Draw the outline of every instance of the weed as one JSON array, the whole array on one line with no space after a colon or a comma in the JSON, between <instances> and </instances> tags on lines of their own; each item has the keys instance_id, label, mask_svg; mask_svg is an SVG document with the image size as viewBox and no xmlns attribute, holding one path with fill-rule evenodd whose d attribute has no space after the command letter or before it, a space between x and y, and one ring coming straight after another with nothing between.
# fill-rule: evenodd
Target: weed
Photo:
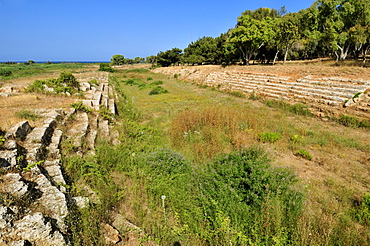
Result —
<instances>
[{"instance_id":1,"label":"weed","mask_svg":"<svg viewBox=\"0 0 370 246\"><path fill-rule=\"evenodd\" d=\"M368 193L363 195L362 200L359 205L355 208L354 213L354 215L359 222L365 224L370 224L370 193Z\"/></svg>"},{"instance_id":2,"label":"weed","mask_svg":"<svg viewBox=\"0 0 370 246\"><path fill-rule=\"evenodd\" d=\"M149 95L153 95L164 94L169 93L168 90L167 90L160 86L157 86L153 88L149 93Z\"/></svg>"},{"instance_id":3,"label":"weed","mask_svg":"<svg viewBox=\"0 0 370 246\"><path fill-rule=\"evenodd\" d=\"M39 115L29 110L21 110L15 113L16 115L17 116L24 119L31 120L35 121L36 120L42 117L42 116Z\"/></svg>"},{"instance_id":4,"label":"weed","mask_svg":"<svg viewBox=\"0 0 370 246\"><path fill-rule=\"evenodd\" d=\"M115 117L116 116L112 113L111 112L108 107L101 106L99 110L99 114L102 119L107 120L111 123L112 123Z\"/></svg>"},{"instance_id":5,"label":"weed","mask_svg":"<svg viewBox=\"0 0 370 246\"><path fill-rule=\"evenodd\" d=\"M174 74L174 78L177 79L178 79L179 75L180 74Z\"/></svg>"},{"instance_id":6,"label":"weed","mask_svg":"<svg viewBox=\"0 0 370 246\"><path fill-rule=\"evenodd\" d=\"M358 118L353 116L341 115L339 119L337 121L341 124L345 126L350 127L359 128L357 127L366 128L370 128L370 121L365 120L361 120Z\"/></svg>"},{"instance_id":7,"label":"weed","mask_svg":"<svg viewBox=\"0 0 370 246\"><path fill-rule=\"evenodd\" d=\"M2 136L0 136L0 146L2 146L4 144L5 140L6 139Z\"/></svg>"},{"instance_id":8,"label":"weed","mask_svg":"<svg viewBox=\"0 0 370 246\"><path fill-rule=\"evenodd\" d=\"M28 164L25 168L22 169L25 171L32 171L30 170L38 165L41 165L44 161L42 160L37 162L32 162Z\"/></svg>"},{"instance_id":9,"label":"weed","mask_svg":"<svg viewBox=\"0 0 370 246\"><path fill-rule=\"evenodd\" d=\"M258 138L258 141L265 143L270 142L268 143L272 143L276 142L282 138L282 135L279 133L261 133L260 135L259 133L257 140Z\"/></svg>"},{"instance_id":10,"label":"weed","mask_svg":"<svg viewBox=\"0 0 370 246\"><path fill-rule=\"evenodd\" d=\"M148 81L150 81L154 79L152 77L148 77L147 80Z\"/></svg>"},{"instance_id":11,"label":"weed","mask_svg":"<svg viewBox=\"0 0 370 246\"><path fill-rule=\"evenodd\" d=\"M312 114L308 108L304 105L299 103L297 104L292 104L292 105L282 101L270 100L266 100L265 103L268 106L274 108L280 108L284 110L285 111L293 113L297 115L310 116L312 116Z\"/></svg>"},{"instance_id":12,"label":"weed","mask_svg":"<svg viewBox=\"0 0 370 246\"><path fill-rule=\"evenodd\" d=\"M246 98L246 96L243 92L239 91L226 91L227 94L237 97L242 98Z\"/></svg>"},{"instance_id":13,"label":"weed","mask_svg":"<svg viewBox=\"0 0 370 246\"><path fill-rule=\"evenodd\" d=\"M308 151L304 149L301 149L297 151L294 155L301 157L308 160L312 160L312 156Z\"/></svg>"},{"instance_id":14,"label":"weed","mask_svg":"<svg viewBox=\"0 0 370 246\"><path fill-rule=\"evenodd\" d=\"M88 113L92 113L92 109L84 105L82 101L77 101L79 102L71 103L70 106L78 111L82 111Z\"/></svg>"},{"instance_id":15,"label":"weed","mask_svg":"<svg viewBox=\"0 0 370 246\"><path fill-rule=\"evenodd\" d=\"M99 84L99 82L95 79L91 79L89 82L90 85L98 86Z\"/></svg>"},{"instance_id":16,"label":"weed","mask_svg":"<svg viewBox=\"0 0 370 246\"><path fill-rule=\"evenodd\" d=\"M263 98L260 96L256 95L254 91L249 95L249 98L247 99L254 100L260 100Z\"/></svg>"}]
</instances>

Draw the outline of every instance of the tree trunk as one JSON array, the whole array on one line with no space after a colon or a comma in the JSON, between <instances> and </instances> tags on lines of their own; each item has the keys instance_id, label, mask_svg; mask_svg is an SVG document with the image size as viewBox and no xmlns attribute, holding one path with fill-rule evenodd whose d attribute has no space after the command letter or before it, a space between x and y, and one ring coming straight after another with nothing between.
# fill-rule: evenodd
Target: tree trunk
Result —
<instances>
[{"instance_id":1,"label":"tree trunk","mask_svg":"<svg viewBox=\"0 0 370 246\"><path fill-rule=\"evenodd\" d=\"M279 51L279 49L277 49L277 51L273 60L273 65L275 65L276 61Z\"/></svg>"},{"instance_id":2,"label":"tree trunk","mask_svg":"<svg viewBox=\"0 0 370 246\"><path fill-rule=\"evenodd\" d=\"M289 49L289 48L288 44L285 50L284 59L283 64L287 63L286 62L287 57Z\"/></svg>"}]
</instances>

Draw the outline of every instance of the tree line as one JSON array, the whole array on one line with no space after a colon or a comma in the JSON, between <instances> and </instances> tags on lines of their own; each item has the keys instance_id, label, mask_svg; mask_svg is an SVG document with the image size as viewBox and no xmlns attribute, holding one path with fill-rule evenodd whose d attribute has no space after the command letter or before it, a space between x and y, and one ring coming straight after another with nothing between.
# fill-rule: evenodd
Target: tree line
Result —
<instances>
[{"instance_id":1,"label":"tree line","mask_svg":"<svg viewBox=\"0 0 370 246\"><path fill-rule=\"evenodd\" d=\"M252 60L262 63L270 63L275 64L276 60L281 59L284 63L288 60L304 60L325 57L331 57L337 61L343 61L349 57L356 59L362 58L364 64L370 47L370 0L318 0L308 8L295 13L287 13L284 6L279 10L267 8L259 8L255 10L246 10L238 17L235 27L215 38L211 37L203 37L191 43L183 50L175 48L159 53L155 56L147 57L146 62L155 63L160 66L168 66L178 64L222 64L226 65L242 63L248 66Z\"/></svg>"}]
</instances>

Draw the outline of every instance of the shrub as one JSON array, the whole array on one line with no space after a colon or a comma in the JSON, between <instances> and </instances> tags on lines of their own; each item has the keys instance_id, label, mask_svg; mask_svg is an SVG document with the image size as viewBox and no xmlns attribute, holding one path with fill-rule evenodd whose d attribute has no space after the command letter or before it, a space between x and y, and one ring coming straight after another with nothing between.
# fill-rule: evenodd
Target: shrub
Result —
<instances>
[{"instance_id":1,"label":"shrub","mask_svg":"<svg viewBox=\"0 0 370 246\"><path fill-rule=\"evenodd\" d=\"M79 102L72 103L69 105L73 108L79 111L82 111L87 113L91 113L92 111L93 110L88 107L84 105L82 101L77 101Z\"/></svg>"},{"instance_id":2,"label":"shrub","mask_svg":"<svg viewBox=\"0 0 370 246\"><path fill-rule=\"evenodd\" d=\"M260 135L259 133L257 140L258 138L258 141L265 143L270 142L268 143L273 143L281 139L282 137L283 136L279 133L261 133Z\"/></svg>"},{"instance_id":3,"label":"shrub","mask_svg":"<svg viewBox=\"0 0 370 246\"><path fill-rule=\"evenodd\" d=\"M358 206L355 210L355 216L357 220L361 223L369 225L370 223L370 193L366 193L368 194L364 194L362 200Z\"/></svg>"},{"instance_id":4,"label":"shrub","mask_svg":"<svg viewBox=\"0 0 370 246\"><path fill-rule=\"evenodd\" d=\"M157 86L153 88L149 93L149 95L153 95L162 94L169 93L168 90L167 90L160 86Z\"/></svg>"},{"instance_id":5,"label":"shrub","mask_svg":"<svg viewBox=\"0 0 370 246\"><path fill-rule=\"evenodd\" d=\"M155 81L149 84L150 86L161 85L163 84L163 81Z\"/></svg>"},{"instance_id":6,"label":"shrub","mask_svg":"<svg viewBox=\"0 0 370 246\"><path fill-rule=\"evenodd\" d=\"M103 71L110 72L112 73L116 71L111 67L109 63L100 63L99 67L100 66L98 71Z\"/></svg>"},{"instance_id":7,"label":"shrub","mask_svg":"<svg viewBox=\"0 0 370 246\"><path fill-rule=\"evenodd\" d=\"M7 69L0 69L0 76L5 76L3 77L11 76L12 75L12 71Z\"/></svg>"},{"instance_id":8,"label":"shrub","mask_svg":"<svg viewBox=\"0 0 370 246\"><path fill-rule=\"evenodd\" d=\"M75 77L71 74L73 73L65 72L61 72L58 79L59 82L64 84L70 87L77 88L79 87L79 84Z\"/></svg>"},{"instance_id":9,"label":"shrub","mask_svg":"<svg viewBox=\"0 0 370 246\"><path fill-rule=\"evenodd\" d=\"M298 156L304 158L308 160L312 160L312 156L311 155L307 150L303 149L299 150L293 155Z\"/></svg>"}]
</instances>

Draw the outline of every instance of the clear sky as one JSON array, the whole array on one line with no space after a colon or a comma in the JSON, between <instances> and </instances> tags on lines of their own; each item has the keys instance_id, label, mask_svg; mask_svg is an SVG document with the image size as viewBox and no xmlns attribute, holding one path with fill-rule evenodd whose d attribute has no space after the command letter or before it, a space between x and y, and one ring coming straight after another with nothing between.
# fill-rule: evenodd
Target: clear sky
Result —
<instances>
[{"instance_id":1,"label":"clear sky","mask_svg":"<svg viewBox=\"0 0 370 246\"><path fill-rule=\"evenodd\" d=\"M127 58L146 57L176 47L182 49L186 48L190 42L204 36L216 37L235 26L237 18L244 10L252 10L262 7L279 9L285 5L288 12L295 12L309 7L315 0L212 0L161 0L157 1L139 0L107 0L103 1L95 0L0 0L0 61L25 61L29 60L40 61L109 61L112 55L119 54L123 55Z\"/></svg>"}]
</instances>

